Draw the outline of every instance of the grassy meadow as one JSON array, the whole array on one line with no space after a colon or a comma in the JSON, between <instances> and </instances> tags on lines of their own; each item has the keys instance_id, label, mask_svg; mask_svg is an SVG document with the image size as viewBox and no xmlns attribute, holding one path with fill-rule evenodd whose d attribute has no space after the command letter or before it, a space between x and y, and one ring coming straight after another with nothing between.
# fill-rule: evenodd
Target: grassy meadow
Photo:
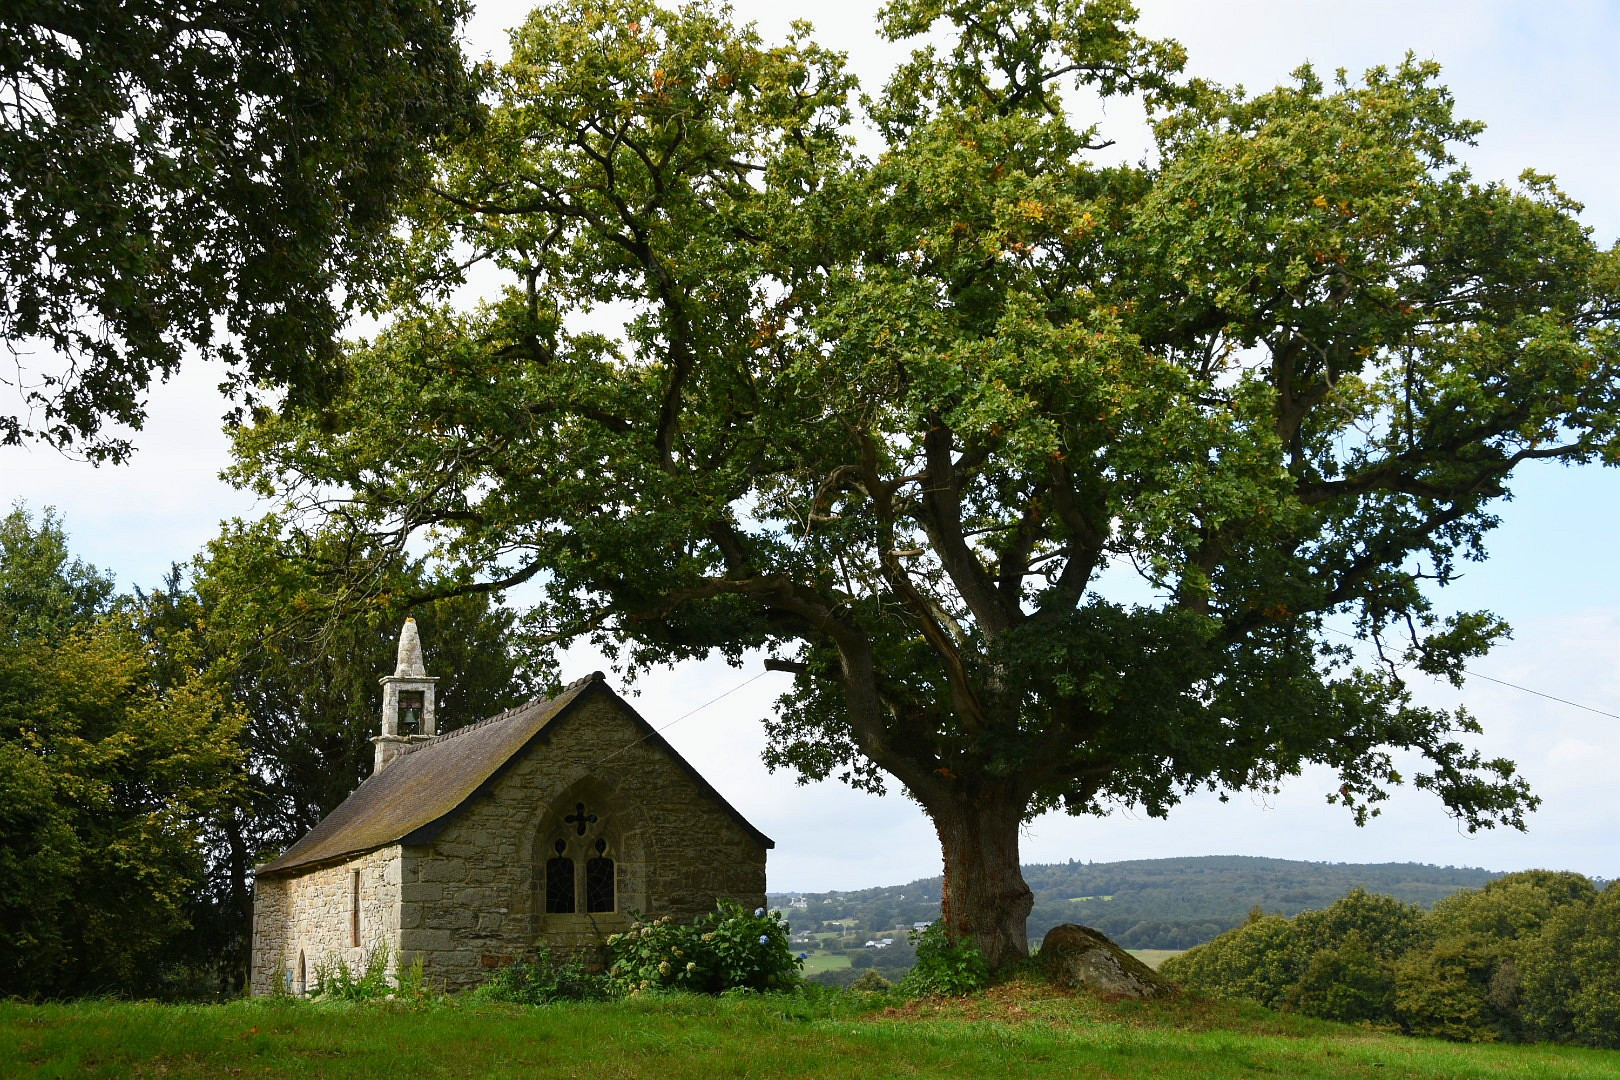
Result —
<instances>
[{"instance_id":1,"label":"grassy meadow","mask_svg":"<svg viewBox=\"0 0 1620 1080\"><path fill-rule=\"evenodd\" d=\"M807 977L830 971L847 969L851 967L851 957L843 953L818 953L809 955L803 963L801 970L803 975Z\"/></svg>"},{"instance_id":2,"label":"grassy meadow","mask_svg":"<svg viewBox=\"0 0 1620 1080\"><path fill-rule=\"evenodd\" d=\"M1155 969L1168 958L1181 955L1188 950L1181 949L1134 949L1127 951L1133 956Z\"/></svg>"},{"instance_id":3,"label":"grassy meadow","mask_svg":"<svg viewBox=\"0 0 1620 1080\"><path fill-rule=\"evenodd\" d=\"M1485 1046L1412 1039L1237 1006L1190 999L1172 1003L1108 1003L1029 982L1013 982L967 998L905 1002L830 992L774 997L707 998L686 996L528 1008L456 1001L424 1006L264 1000L193 1006L100 1002L53 1005L0 1004L0 1075L7 1078L126 1077L368 1077L681 1078L1063 1077L1196 1078L1280 1077L1543 1078L1550 1080L1620 1077L1620 1053L1551 1046Z\"/></svg>"}]
</instances>

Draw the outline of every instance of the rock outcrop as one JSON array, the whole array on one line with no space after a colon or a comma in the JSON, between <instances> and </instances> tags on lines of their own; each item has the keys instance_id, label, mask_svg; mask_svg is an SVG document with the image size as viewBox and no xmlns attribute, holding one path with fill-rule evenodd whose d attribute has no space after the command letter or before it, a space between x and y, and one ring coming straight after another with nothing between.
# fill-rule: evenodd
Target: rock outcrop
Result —
<instances>
[{"instance_id":1,"label":"rock outcrop","mask_svg":"<svg viewBox=\"0 0 1620 1080\"><path fill-rule=\"evenodd\" d=\"M1174 984L1123 950L1101 933L1078 924L1063 924L1052 929L1043 940L1038 954L1048 979L1056 984L1112 997L1147 998L1167 997L1177 992Z\"/></svg>"}]
</instances>

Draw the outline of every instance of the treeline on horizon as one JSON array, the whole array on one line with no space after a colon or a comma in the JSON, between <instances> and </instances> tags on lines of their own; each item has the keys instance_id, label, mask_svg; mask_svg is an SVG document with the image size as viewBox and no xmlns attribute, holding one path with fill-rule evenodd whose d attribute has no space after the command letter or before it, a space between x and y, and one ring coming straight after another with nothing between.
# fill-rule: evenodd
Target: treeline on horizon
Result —
<instances>
[{"instance_id":1,"label":"treeline on horizon","mask_svg":"<svg viewBox=\"0 0 1620 1080\"><path fill-rule=\"evenodd\" d=\"M1501 876L1501 872L1415 863L1327 863L1244 856L1202 856L1095 863L1073 860L1064 863L1024 865L1021 872L1036 898L1029 922L1030 938L1037 942L1056 924L1079 923L1101 931L1127 949L1187 949L1244 924L1254 909L1283 917L1330 905L1358 887L1425 908L1463 889L1476 889ZM932 877L892 886L819 893L771 893L772 904L782 906L795 897L803 897L809 906L789 912L796 929L815 929L822 923L853 918L856 926L873 931L938 919L942 877Z\"/></svg>"}]
</instances>

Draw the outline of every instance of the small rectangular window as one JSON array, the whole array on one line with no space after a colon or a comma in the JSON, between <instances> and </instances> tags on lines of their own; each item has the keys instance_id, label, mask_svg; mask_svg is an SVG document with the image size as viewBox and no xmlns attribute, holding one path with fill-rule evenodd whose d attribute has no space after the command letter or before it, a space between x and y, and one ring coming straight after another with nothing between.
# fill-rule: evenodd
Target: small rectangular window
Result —
<instances>
[{"instance_id":1,"label":"small rectangular window","mask_svg":"<svg viewBox=\"0 0 1620 1080\"><path fill-rule=\"evenodd\" d=\"M361 944L360 908L360 874L359 870L353 870L351 876L351 945L357 947Z\"/></svg>"}]
</instances>

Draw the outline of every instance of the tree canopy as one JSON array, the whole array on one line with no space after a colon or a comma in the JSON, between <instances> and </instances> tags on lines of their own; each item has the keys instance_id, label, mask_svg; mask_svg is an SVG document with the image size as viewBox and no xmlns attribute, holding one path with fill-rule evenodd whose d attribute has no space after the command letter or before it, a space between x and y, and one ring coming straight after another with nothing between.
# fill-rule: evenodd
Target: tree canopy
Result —
<instances>
[{"instance_id":1,"label":"tree canopy","mask_svg":"<svg viewBox=\"0 0 1620 1080\"><path fill-rule=\"evenodd\" d=\"M243 721L209 671L196 671L185 681L164 683L158 676L157 650L141 635L128 609L111 605L111 581L68 555L61 523L47 511L37 523L21 508L0 519L0 763L0 978L0 994L30 996L159 991L170 974L192 923L192 904L203 858L198 841L208 821L240 796L238 738ZM185 649L184 642L168 638L169 649Z\"/></svg>"},{"instance_id":2,"label":"tree canopy","mask_svg":"<svg viewBox=\"0 0 1620 1080\"><path fill-rule=\"evenodd\" d=\"M430 670L444 674L437 713L441 730L451 730L533 697L536 682L523 670L510 631L515 614L484 592L418 604L412 596L447 588L418 561L390 557L374 560L367 604L334 614L325 567L349 554L334 537L319 534L297 549L279 544L276 521L231 522L185 572L176 565L160 588L120 597L111 578L71 556L64 526L51 509L36 518L20 506L0 519L0 814L0 995L49 996L109 993L201 998L240 992L247 976L252 869L309 830L372 773L379 712L377 678L393 669L402 619L413 612L423 630Z\"/></svg>"},{"instance_id":3,"label":"tree canopy","mask_svg":"<svg viewBox=\"0 0 1620 1080\"><path fill-rule=\"evenodd\" d=\"M473 83L455 35L467 9L463 0L399 0L367 7L301 0L193 2L25 0L0 10L0 333L13 355L18 404L0 413L0 444L35 438L100 459L126 457L130 442L104 428L108 422L140 427L149 381L173 375L189 347L227 359L234 392L286 386L294 399L319 400L331 381L336 339L347 308L372 294L399 200L421 183L428 143L475 120Z\"/></svg>"},{"instance_id":4,"label":"tree canopy","mask_svg":"<svg viewBox=\"0 0 1620 1080\"><path fill-rule=\"evenodd\" d=\"M634 665L758 649L795 680L768 724L768 763L877 790L893 779L931 815L944 846L946 921L999 965L1025 953L1030 893L1018 874L1018 825L1053 807L1084 815L1130 804L1160 816L1191 791L1269 788L1313 762L1338 771L1335 800L1364 822L1407 767L1468 827L1520 826L1535 800L1511 766L1468 747L1473 718L1412 703L1401 665L1452 679L1506 630L1491 614L1437 612L1431 598L1482 546L1514 467L1533 459L1616 462L1618 257L1595 247L1550 177L1479 183L1453 157L1481 128L1456 117L1435 65L1415 61L1330 83L1303 67L1290 84L1254 98L1180 78L1181 49L1136 35L1124 0L893 1L882 32L901 39L944 25L948 41L919 51L860 106L883 143L873 157L855 152L853 81L803 26L773 47L717 7L566 2L539 9L518 32L483 131L445 153L415 226L418 277L385 332L347 352L344 393L241 434L239 477L396 545L425 534L471 590L543 584L534 630L560 639L587 634ZM1097 97L1143 94L1156 124L1157 160L1132 167L1095 164L1105 133L1078 118ZM506 291L471 311L447 300L469 258L505 272ZM1378 662L1361 663L1328 620L1377 646Z\"/></svg>"}]
</instances>

